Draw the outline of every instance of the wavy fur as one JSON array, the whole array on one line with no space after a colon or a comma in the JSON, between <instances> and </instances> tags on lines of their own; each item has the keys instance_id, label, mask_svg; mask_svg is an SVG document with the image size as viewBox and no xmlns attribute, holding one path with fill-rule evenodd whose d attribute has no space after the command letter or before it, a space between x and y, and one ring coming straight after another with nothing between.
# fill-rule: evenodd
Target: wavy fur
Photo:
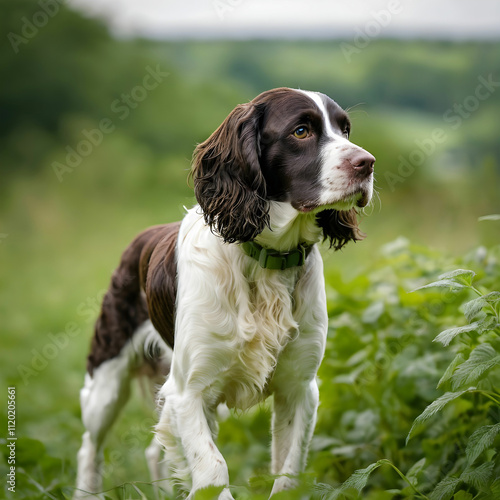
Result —
<instances>
[{"instance_id":1,"label":"wavy fur","mask_svg":"<svg viewBox=\"0 0 500 500\"><path fill-rule=\"evenodd\" d=\"M259 139L257 130L260 114L258 107L251 103L237 106L215 132L204 142L197 146L193 158L192 173L196 198L202 209L205 220L214 233L221 236L226 243L250 241L256 237L269 222L269 207L266 198L266 186L260 167L258 155L258 143Z\"/></svg>"},{"instance_id":2,"label":"wavy fur","mask_svg":"<svg viewBox=\"0 0 500 500\"><path fill-rule=\"evenodd\" d=\"M336 250L342 249L345 245L351 241L362 241L367 236L359 229L356 209L353 208L347 211L340 211L332 209L325 210L319 213L316 217L317 225L323 229L324 240L329 241L330 247Z\"/></svg>"}]
</instances>

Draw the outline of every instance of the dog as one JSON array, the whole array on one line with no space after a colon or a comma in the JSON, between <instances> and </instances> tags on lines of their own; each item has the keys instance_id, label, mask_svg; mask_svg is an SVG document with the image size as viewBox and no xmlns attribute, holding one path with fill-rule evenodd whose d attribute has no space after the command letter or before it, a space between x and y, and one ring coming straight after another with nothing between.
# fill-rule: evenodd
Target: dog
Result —
<instances>
[{"instance_id":1,"label":"dog","mask_svg":"<svg viewBox=\"0 0 500 500\"><path fill-rule=\"evenodd\" d=\"M100 469L103 440L128 396L130 381L136 374L145 374L158 385L159 414L155 438L146 453L153 479L166 477L157 464L162 450L173 475L184 483L190 500L198 490L213 485L222 487L219 500L232 500L227 464L215 443L218 429L216 412L219 405L244 411L273 395L272 426L272 473L276 476L270 496L298 485L295 478L304 468L315 423L319 397L316 375L325 351L328 321L322 259L317 243L326 240L335 251L364 237L357 224L358 210L371 202L375 157L349 140L351 123L346 112L333 100L321 93L280 87L264 92L251 101L237 106L207 140L195 147L191 173L198 205L187 211L182 221L153 227L141 233L124 252L103 301L91 345L81 403L85 431L78 457L77 498L102 488Z\"/></svg>"}]
</instances>

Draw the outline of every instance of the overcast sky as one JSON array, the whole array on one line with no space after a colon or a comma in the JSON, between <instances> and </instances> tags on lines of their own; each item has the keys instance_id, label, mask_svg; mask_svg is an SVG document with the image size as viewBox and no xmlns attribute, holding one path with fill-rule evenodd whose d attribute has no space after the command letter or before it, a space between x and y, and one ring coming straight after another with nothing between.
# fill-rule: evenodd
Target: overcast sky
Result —
<instances>
[{"instance_id":1,"label":"overcast sky","mask_svg":"<svg viewBox=\"0 0 500 500\"><path fill-rule=\"evenodd\" d=\"M296 38L305 37L353 37L361 32L374 33L370 36L411 36L461 39L466 38L500 38L500 0L175 0L68 0L69 4L87 15L105 18L114 33L124 36L142 36L160 38L199 38L210 37L233 38L276 37Z\"/></svg>"}]
</instances>

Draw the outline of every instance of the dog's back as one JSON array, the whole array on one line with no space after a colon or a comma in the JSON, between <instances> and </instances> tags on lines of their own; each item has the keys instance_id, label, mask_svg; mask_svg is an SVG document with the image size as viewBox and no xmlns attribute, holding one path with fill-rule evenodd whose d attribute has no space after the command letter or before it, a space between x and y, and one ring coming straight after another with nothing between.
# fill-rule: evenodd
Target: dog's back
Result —
<instances>
[{"instance_id":1,"label":"dog's back","mask_svg":"<svg viewBox=\"0 0 500 500\"><path fill-rule=\"evenodd\" d=\"M87 364L87 370L90 375L103 363L118 356L127 342L132 338L138 327L146 321L149 317L145 294L146 288L153 290L159 286L160 279L162 288L171 287L170 304L163 300L161 305L170 311L170 318L164 318L158 330L166 342L173 348L173 324L175 293L175 246L180 224L172 223L151 227L140 233L124 251L119 265L112 276L109 288L104 297L100 313L96 323ZM164 272L160 276L158 271L148 280L148 268L154 252L154 259L164 258ZM158 308L154 293L149 302L152 307Z\"/></svg>"}]
</instances>

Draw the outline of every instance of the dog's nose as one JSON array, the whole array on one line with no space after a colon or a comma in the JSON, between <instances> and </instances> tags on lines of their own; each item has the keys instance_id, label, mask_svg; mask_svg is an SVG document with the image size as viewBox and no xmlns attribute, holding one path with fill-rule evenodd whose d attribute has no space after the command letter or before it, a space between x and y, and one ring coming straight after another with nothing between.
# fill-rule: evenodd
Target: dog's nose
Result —
<instances>
[{"instance_id":1,"label":"dog's nose","mask_svg":"<svg viewBox=\"0 0 500 500\"><path fill-rule=\"evenodd\" d=\"M362 150L352 155L349 159L349 163L353 166L357 173L368 176L370 174L374 171L374 164L376 160L375 157L366 151Z\"/></svg>"}]
</instances>

